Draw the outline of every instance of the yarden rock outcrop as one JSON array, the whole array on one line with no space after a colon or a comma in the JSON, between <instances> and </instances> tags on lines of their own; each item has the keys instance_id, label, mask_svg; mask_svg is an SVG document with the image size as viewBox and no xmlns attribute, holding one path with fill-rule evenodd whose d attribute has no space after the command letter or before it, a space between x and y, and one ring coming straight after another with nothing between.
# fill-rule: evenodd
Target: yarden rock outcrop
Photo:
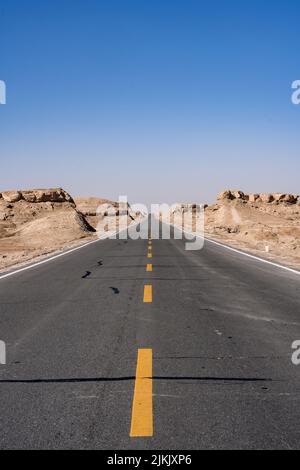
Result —
<instances>
[{"instance_id":1,"label":"yarden rock outcrop","mask_svg":"<svg viewBox=\"0 0 300 470\"><path fill-rule=\"evenodd\" d=\"M19 191L3 191L0 195L0 269L32 258L79 242L83 240L94 236L95 229L90 225L81 212L77 210L73 198L61 188L37 189Z\"/></svg>"}]
</instances>

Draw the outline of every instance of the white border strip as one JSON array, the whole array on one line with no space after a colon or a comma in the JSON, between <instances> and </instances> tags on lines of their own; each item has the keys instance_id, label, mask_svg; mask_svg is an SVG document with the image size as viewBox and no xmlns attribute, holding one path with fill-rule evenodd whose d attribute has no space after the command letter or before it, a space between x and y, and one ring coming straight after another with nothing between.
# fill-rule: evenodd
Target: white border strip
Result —
<instances>
[{"instance_id":1,"label":"white border strip","mask_svg":"<svg viewBox=\"0 0 300 470\"><path fill-rule=\"evenodd\" d=\"M81 249L87 246L109 238L123 232L129 228L138 225L144 220L142 219L128 226L128 227L119 231L113 232L109 232L103 235L96 240L91 241L76 247L43 260L16 270L5 274L0 276L0 280L14 275L21 272L26 271L54 260L64 256Z\"/></svg>"},{"instance_id":2,"label":"white border strip","mask_svg":"<svg viewBox=\"0 0 300 470\"><path fill-rule=\"evenodd\" d=\"M195 238L200 238L211 243L224 248L228 250L245 256L252 259L257 260L266 264L268 264L282 269L300 276L300 271L285 266L259 257L242 251L240 250L221 243L209 238L205 237L206 236L196 235L195 233L180 229L180 228L174 225L170 224L171 226L185 234L190 235L191 235Z\"/></svg>"}]
</instances>

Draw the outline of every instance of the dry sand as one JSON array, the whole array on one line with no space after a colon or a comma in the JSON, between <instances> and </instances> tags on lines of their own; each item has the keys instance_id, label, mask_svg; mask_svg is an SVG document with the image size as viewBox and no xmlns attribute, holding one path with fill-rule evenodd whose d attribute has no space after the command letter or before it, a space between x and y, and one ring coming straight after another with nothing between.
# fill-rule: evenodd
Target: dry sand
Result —
<instances>
[{"instance_id":1,"label":"dry sand","mask_svg":"<svg viewBox=\"0 0 300 470\"><path fill-rule=\"evenodd\" d=\"M22 191L12 191L0 193L0 271L10 268L50 254L82 244L95 239L101 234L101 230L105 233L119 221L118 210L118 203L98 198L79 198L75 201L69 194L60 188L48 189ZM135 217L129 207L127 217L128 223L134 221ZM100 204L105 204L106 210L97 214L96 211ZM101 226L98 233L95 232L98 226L101 221ZM112 208L117 209L113 213Z\"/></svg>"},{"instance_id":2,"label":"dry sand","mask_svg":"<svg viewBox=\"0 0 300 470\"><path fill-rule=\"evenodd\" d=\"M74 201L69 194L60 189L49 190L33 190L25 193L26 201L20 191L21 198L14 197L15 192L2 193L0 200L0 269L6 268L58 250L78 244L96 237L94 229L90 226L81 213L77 211ZM62 195L58 203L57 193ZM38 191L38 197L33 196ZM50 194L46 198L45 194Z\"/></svg>"},{"instance_id":3,"label":"dry sand","mask_svg":"<svg viewBox=\"0 0 300 470\"><path fill-rule=\"evenodd\" d=\"M279 201L268 195L264 195L269 202L263 202L262 198L257 198L254 202L250 202L248 196L228 198L222 193L219 197L217 203L205 208L204 222L205 226L205 236L264 258L295 268L300 270L300 204L295 196L292 204L283 200ZM230 194L243 192L236 191Z\"/></svg>"},{"instance_id":4,"label":"dry sand","mask_svg":"<svg viewBox=\"0 0 300 470\"><path fill-rule=\"evenodd\" d=\"M207 236L221 241L227 244L244 250L256 255L262 256L267 259L279 262L288 266L300 269L300 206L295 207L286 205L278 207L270 207L263 203L258 204L248 203L245 205L237 200L230 203L216 204L215 206L207 208L205 212L205 232Z\"/></svg>"},{"instance_id":5,"label":"dry sand","mask_svg":"<svg viewBox=\"0 0 300 470\"><path fill-rule=\"evenodd\" d=\"M140 216L132 212L129 205L120 209L116 202L94 197L72 199L70 195L60 188L44 190L16 191L0 193L0 270L58 251L78 245L97 238L95 229L100 227L104 234L113 226L118 227L119 217L125 214L129 224ZM280 194L268 195L245 195L240 191L225 191L220 195L216 204L206 207L205 212L205 236L270 260L276 261L288 266L300 269L300 204L297 196ZM179 204L176 210L182 213L185 209L185 205Z\"/></svg>"}]
</instances>

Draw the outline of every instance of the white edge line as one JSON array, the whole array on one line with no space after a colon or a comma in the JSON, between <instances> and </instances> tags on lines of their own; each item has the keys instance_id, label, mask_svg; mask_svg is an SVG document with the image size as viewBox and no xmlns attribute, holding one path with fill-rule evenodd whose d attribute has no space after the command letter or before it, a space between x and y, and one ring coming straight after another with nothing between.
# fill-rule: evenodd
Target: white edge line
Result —
<instances>
[{"instance_id":1,"label":"white edge line","mask_svg":"<svg viewBox=\"0 0 300 470\"><path fill-rule=\"evenodd\" d=\"M242 251L237 249L221 243L207 237L195 234L196 233L185 231L187 230L183 230L176 226L171 224L167 224L175 228L185 234L191 235L195 238L200 238L211 243L222 247L230 251L238 253L243 255L249 258L274 266L295 274L300 275L300 271L290 268L262 258L256 256ZM163 222L166 223L168 222Z\"/></svg>"},{"instance_id":2,"label":"white edge line","mask_svg":"<svg viewBox=\"0 0 300 470\"><path fill-rule=\"evenodd\" d=\"M96 240L93 240L84 244L53 256L46 259L24 267L0 276L0 280L14 275L21 272L29 270L46 263L69 254L76 251L88 246L89 245L96 243L102 240L107 239L111 237L121 233L128 229L129 227L133 227L141 223L143 219L140 220L132 224L118 232L118 231L110 233L108 232L107 234L103 235Z\"/></svg>"}]
</instances>

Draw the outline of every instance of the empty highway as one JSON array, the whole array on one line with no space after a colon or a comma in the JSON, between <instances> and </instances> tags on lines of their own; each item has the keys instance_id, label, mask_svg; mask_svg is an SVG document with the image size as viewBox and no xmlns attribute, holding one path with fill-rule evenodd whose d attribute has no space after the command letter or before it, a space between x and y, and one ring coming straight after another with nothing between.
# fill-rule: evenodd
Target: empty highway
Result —
<instances>
[{"instance_id":1,"label":"empty highway","mask_svg":"<svg viewBox=\"0 0 300 470\"><path fill-rule=\"evenodd\" d=\"M117 240L100 241L25 271L0 279L0 339L7 344L7 364L0 366L0 410L1 422L0 449L252 449L279 449L300 448L300 367L292 364L292 343L300 338L300 275L248 257L207 241L201 251L186 251L183 240Z\"/></svg>"}]
</instances>

